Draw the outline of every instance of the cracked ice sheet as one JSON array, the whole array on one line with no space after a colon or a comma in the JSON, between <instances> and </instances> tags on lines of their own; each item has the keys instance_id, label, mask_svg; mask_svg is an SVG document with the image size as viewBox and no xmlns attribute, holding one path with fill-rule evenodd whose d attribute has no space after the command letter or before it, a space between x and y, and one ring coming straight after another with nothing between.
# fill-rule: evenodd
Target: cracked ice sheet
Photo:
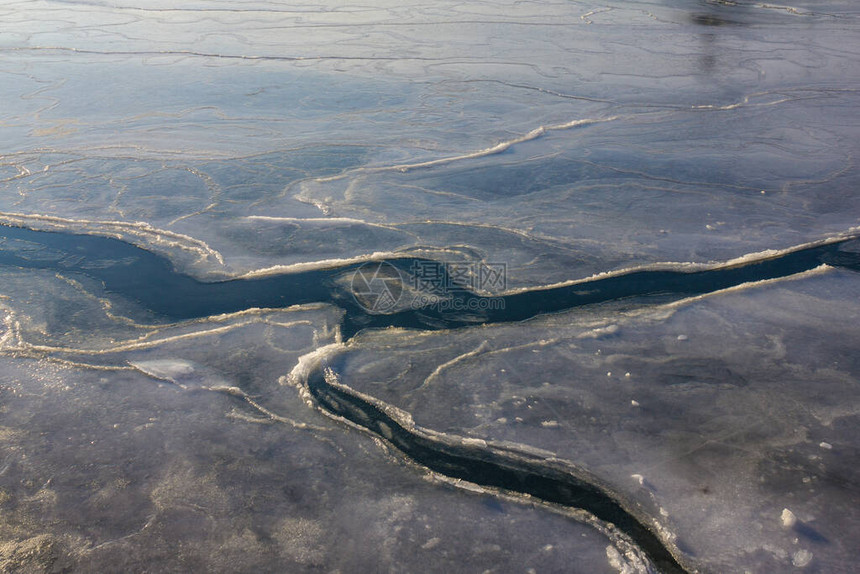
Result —
<instances>
[{"instance_id":1,"label":"cracked ice sheet","mask_svg":"<svg viewBox=\"0 0 860 574\"><path fill-rule=\"evenodd\" d=\"M272 266L401 250L467 245L472 257L509 263L512 286L560 280L647 261L720 259L818 238L857 222L857 93L856 8L839 1L809 4L636 2L580 3L376 3L372 6L243 4L241 8L214 1L184 5L54 2L7 3L0 51L3 109L0 211L38 213L73 219L135 221L196 237L225 255L228 265L196 269L202 273L239 273ZM402 174L390 167L441 161L436 167ZM551 128L590 119L602 122L566 131Z\"/></svg>"},{"instance_id":2,"label":"cracked ice sheet","mask_svg":"<svg viewBox=\"0 0 860 574\"><path fill-rule=\"evenodd\" d=\"M614 546L599 532L558 512L468 491L432 479L388 453L367 436L337 424L306 405L295 390L280 383L302 354L331 341L339 310L322 306L243 314L157 327L124 322L104 313L98 301L59 276L31 274L28 284L44 287L45 297L24 303L15 290L23 282L3 281L10 298L3 299L0 365L0 439L3 455L0 464L0 570L25 571L138 569L142 563L161 571L355 571L488 570L506 568L559 571L570 566L570 556L576 556L582 572L613 572Z\"/></svg>"},{"instance_id":3,"label":"cracked ice sheet","mask_svg":"<svg viewBox=\"0 0 860 574\"><path fill-rule=\"evenodd\" d=\"M156 238L180 268L202 274L240 273L262 267L428 247L448 258L480 258L508 263L510 287L568 279L635 263L721 259L818 238L857 224L857 7L854 2L647 2L375 2L373 6L215 2L3 2L0 6L0 211L58 216L69 229L111 233L139 220L154 228L133 230ZM374 521L374 495L348 501L329 502L324 517L283 512L297 518L272 536L272 518L228 522L243 496L258 493L246 469L259 468L265 485L278 484L292 452L306 452L307 432L282 446L280 430L259 440L278 456L245 452L249 431L222 424L224 411L237 418L265 415L239 395L194 391L200 373L248 393L259 405L294 421L321 424L267 386L288 370L296 354L278 355L278 369L251 361L223 364L239 347L262 345L280 314L241 319L180 325L170 333L179 336L228 325L229 352L207 354L207 338L174 338L171 343L94 357L51 350L57 385L72 388L18 405L44 414L28 424L48 426L55 411L63 429L111 431L75 417L73 397L141 426L165 404L181 403L151 447L118 439L117 453L146 452L147 462L128 463L143 483L133 498L147 508L117 531L156 536L164 569L229 568L240 558L255 566L314 564L316 551L274 548L263 557L245 550L329 528L336 514L359 516L346 539ZM75 285L34 272L0 284L28 342L50 348L101 349L151 333L153 327L114 318L96 298L74 299ZM816 514L809 499L789 508L799 521L783 535L798 537L797 550L773 532L783 507L767 492L760 536L753 518L701 548L704 526L688 544L713 558L718 540L770 540L761 564L805 562L801 549L814 553L814 564L832 564L809 540L823 514L836 525L849 507ZM227 491L229 500L205 532L229 550L213 558L192 551L199 539L173 543L182 521L206 520L200 499L172 485L189 476ZM74 472L108 472L87 462L94 449L81 437L67 454L25 433L28 456L52 470L66 460ZM639 463L614 474L603 449L597 468L630 489L628 472L683 497L696 481ZM394 473L409 484L408 473L369 453L364 494ZM31 382L47 375L37 358L7 358L1 371ZM41 525L15 535L18 555L51 545ZM5 505L52 499L48 472ZM673 444L696 447L698 419L680 418L672 429ZM217 255L195 264L164 247L182 235L200 241L184 248ZM314 348L309 332L329 330L338 313L313 311L313 324L294 348ZM479 334L456 334L451 354L470 353L484 341ZM156 508L175 507L171 526L142 529ZM503 329L511 346L545 336L520 327ZM461 157L472 159L404 172L377 169ZM94 569L148 547L129 539ZM482 505L463 505L440 517L438 525L479 512ZM539 130L580 119L619 119L568 130ZM773 418L777 444L789 442L786 411ZM851 445L850 413L831 422ZM100 374L67 366L77 362L124 370ZM80 506L91 490L73 490L59 500ZM538 437L558 435L553 418L542 417ZM512 424L500 436L527 442L531 435ZM459 413L454 392L439 399L438 409ZM341 449L357 456L363 441L339 437ZM179 444L176 458L162 458L158 440ZM567 375L568 358L548 363L551 376ZM235 448L244 479L224 470ZM104 531L83 542L92 546L124 534ZM146 402L123 409L141 388L149 388ZM430 353L428 372L454 358ZM705 361L696 368L708 373L714 357L692 344ZM679 504L664 507L673 521L684 522ZM437 534L398 547L434 546ZM317 492L329 478L312 464ZM693 392L684 406L696 414L702 407ZM340 498L347 483L345 470L333 483ZM145 372L177 381L159 388ZM576 443L569 456L593 452L589 444ZM427 489L434 511L449 508ZM509 407L513 419L537 408ZM231 436L224 449L205 437ZM603 437L599 420L584 437ZM31 508L19 520L32 523L40 514ZM399 556L368 567L393 568ZM708 349L723 349L733 331ZM182 550L190 562L169 562ZM244 516L265 516L257 505ZM338 546L327 532L324 549ZM633 350L650 349L634 337ZM221 496L208 486L204 498ZM147 463L159 471L146 478Z\"/></svg>"},{"instance_id":4,"label":"cracked ice sheet","mask_svg":"<svg viewBox=\"0 0 860 574\"><path fill-rule=\"evenodd\" d=\"M859 559L856 542L860 532L857 466L860 409L858 347L860 343L857 273L825 269L794 280L778 281L645 310L630 302L559 314L521 324L428 334L385 331L360 335L333 366L345 384L410 412L417 425L446 433L541 448L580 465L641 506L693 562L708 572L777 572L802 563L815 572L847 572Z\"/></svg>"}]
</instances>

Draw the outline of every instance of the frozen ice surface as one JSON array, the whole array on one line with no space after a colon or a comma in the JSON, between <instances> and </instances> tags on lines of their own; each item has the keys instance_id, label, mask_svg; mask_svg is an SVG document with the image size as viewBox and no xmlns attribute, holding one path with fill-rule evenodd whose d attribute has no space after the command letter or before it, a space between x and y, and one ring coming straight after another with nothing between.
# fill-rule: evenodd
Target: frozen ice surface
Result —
<instances>
[{"instance_id":1,"label":"frozen ice surface","mask_svg":"<svg viewBox=\"0 0 860 574\"><path fill-rule=\"evenodd\" d=\"M0 210L82 219L140 221L184 233L215 245L235 270L414 247L468 245L480 256L510 262L512 283L531 284L647 261L720 259L754 250L795 244L857 224L856 103L855 9L846 1L811 6L705 2L539 3L409 5L376 3L373 7L274 5L232 7L214 1L172 7L144 4L38 2L6 11L1 55L5 173ZM342 217L364 221L345 230ZM255 216L281 217L261 226Z\"/></svg>"},{"instance_id":2,"label":"frozen ice surface","mask_svg":"<svg viewBox=\"0 0 860 574\"><path fill-rule=\"evenodd\" d=\"M505 264L505 281L489 291L537 287L648 264L723 261L835 237L860 226L860 42L860 9L850 0L764 2L708 0L309 3L139 0L0 0L0 225L117 237L168 258L177 271L211 282L407 254L448 262ZM526 321L435 332L381 329L342 342L340 300L283 309L249 309L176 323L106 289L77 265L74 249L54 251L1 236L0 248L46 262L42 270L0 264L0 571L166 570L237 571L618 571L642 567L617 539L571 511L433 475L369 434L326 416L283 379L303 356L340 341L347 346L330 361L344 385L405 411L429 431L543 450L584 469L638 510L690 571L849 572L860 559L858 500L858 277L856 270L824 268L797 277L670 303L658 299L611 302Z\"/></svg>"},{"instance_id":3,"label":"frozen ice surface","mask_svg":"<svg viewBox=\"0 0 860 574\"><path fill-rule=\"evenodd\" d=\"M506 564L520 571L565 569L572 555L582 558L581 572L612 572L605 551L611 544L597 531L561 514L484 495L467 495L450 485L429 481L422 472L379 449L367 435L348 432L304 405L295 392L286 391L276 382L283 369L314 342L302 330L257 324L219 334L167 341L159 345L152 361L147 351L115 352L97 369L58 361L3 357L2 470L0 490L2 505L0 564L5 572L108 571L180 571L241 572L390 571L459 570L482 571ZM240 385L255 396L251 402L229 389Z\"/></svg>"},{"instance_id":4,"label":"frozen ice surface","mask_svg":"<svg viewBox=\"0 0 860 574\"><path fill-rule=\"evenodd\" d=\"M523 325L485 327L454 338L445 333L413 334L379 332L357 337L334 368L345 373L350 386L410 412L417 425L456 435L540 448L580 464L647 509L662 527L677 535L676 545L705 571L786 571L797 551L811 552L821 572L840 571L858 561L857 441L860 398L855 389L860 367L853 350L859 345L857 279L853 272L827 272L649 309L614 307L587 316L574 312L537 319ZM833 446L830 450L819 447L822 440Z\"/></svg>"}]
</instances>

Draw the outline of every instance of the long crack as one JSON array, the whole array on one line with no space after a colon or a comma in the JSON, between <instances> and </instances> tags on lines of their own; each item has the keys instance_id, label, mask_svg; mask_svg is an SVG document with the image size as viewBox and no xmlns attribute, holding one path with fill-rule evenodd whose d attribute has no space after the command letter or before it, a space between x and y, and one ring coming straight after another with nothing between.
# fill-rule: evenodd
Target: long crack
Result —
<instances>
[{"instance_id":1,"label":"long crack","mask_svg":"<svg viewBox=\"0 0 860 574\"><path fill-rule=\"evenodd\" d=\"M204 282L175 271L167 259L117 239L0 225L0 265L52 270L87 276L101 282L108 295L123 297L168 320L186 320L253 308L279 308L315 302L334 304L345 309L343 333L347 339L364 328L398 327L431 330L458 328L481 324L517 321L587 305L628 298L641 298L643 302L674 300L713 292L747 283L788 277L827 265L860 271L860 233L852 233L789 249L749 256L725 263L695 266L667 265L629 270L579 281L492 296L476 293L461 285L446 294L446 305L402 306L389 313L375 313L349 291L344 280L368 263L353 263L264 277ZM646 516L576 466L485 443L452 439L415 426L408 415L403 416L341 383L334 372L321 361L305 372L304 388L317 405L330 414L360 426L394 446L412 460L442 475L586 511L619 529L637 544L661 571L673 574L688 571L679 563L678 552L658 536ZM434 263L447 273L444 263L411 256L373 262L378 271L384 264L394 271L384 281L400 281L419 265ZM462 309L479 309L464 316Z\"/></svg>"}]
</instances>

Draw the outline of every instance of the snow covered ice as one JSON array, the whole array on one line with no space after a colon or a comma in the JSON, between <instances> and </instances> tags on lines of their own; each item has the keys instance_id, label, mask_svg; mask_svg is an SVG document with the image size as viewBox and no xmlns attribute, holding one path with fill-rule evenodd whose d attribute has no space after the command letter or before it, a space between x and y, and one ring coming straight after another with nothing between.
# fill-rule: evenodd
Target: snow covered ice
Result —
<instances>
[{"instance_id":1,"label":"snow covered ice","mask_svg":"<svg viewBox=\"0 0 860 574\"><path fill-rule=\"evenodd\" d=\"M763 2L717 0L315 3L129 0L0 2L0 571L422 572L849 572L860 559L860 391L860 191L860 9L848 0Z\"/></svg>"}]
</instances>

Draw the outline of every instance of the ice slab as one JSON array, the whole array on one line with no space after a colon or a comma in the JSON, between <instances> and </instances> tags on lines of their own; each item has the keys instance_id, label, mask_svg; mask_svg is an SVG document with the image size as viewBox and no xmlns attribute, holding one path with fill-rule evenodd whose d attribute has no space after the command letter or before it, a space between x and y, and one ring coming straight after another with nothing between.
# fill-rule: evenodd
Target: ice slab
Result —
<instances>
[{"instance_id":1,"label":"ice slab","mask_svg":"<svg viewBox=\"0 0 860 574\"><path fill-rule=\"evenodd\" d=\"M53 345L14 351L6 348L0 358L2 372L0 432L4 455L0 469L0 503L2 507L0 564L8 571L136 569L142 564L161 570L200 570L223 572L255 570L305 572L324 570L401 571L496 568L503 563L524 571L567 569L571 555L577 555L580 572L616 572L612 564L625 564L624 551L598 531L558 510L475 492L432 477L378 446L368 435L354 433L308 407L294 390L278 382L301 355L329 340L323 331L330 309L268 313L265 317L224 319L212 328L182 324L147 333L129 342L86 349L61 348L65 334L47 331L41 335L58 338Z\"/></svg>"},{"instance_id":2,"label":"ice slab","mask_svg":"<svg viewBox=\"0 0 860 574\"><path fill-rule=\"evenodd\" d=\"M860 398L854 391L860 366L851 351L860 341L857 325L856 273L832 271L647 309L614 304L589 313L569 312L514 326L495 326L455 333L366 333L353 340L347 352L331 365L345 385L409 412L418 426L458 436L542 449L561 459L577 462L646 509L691 562L705 571L783 571L800 562L828 572L858 560L853 542L860 526L855 493L856 424Z\"/></svg>"}]
</instances>

